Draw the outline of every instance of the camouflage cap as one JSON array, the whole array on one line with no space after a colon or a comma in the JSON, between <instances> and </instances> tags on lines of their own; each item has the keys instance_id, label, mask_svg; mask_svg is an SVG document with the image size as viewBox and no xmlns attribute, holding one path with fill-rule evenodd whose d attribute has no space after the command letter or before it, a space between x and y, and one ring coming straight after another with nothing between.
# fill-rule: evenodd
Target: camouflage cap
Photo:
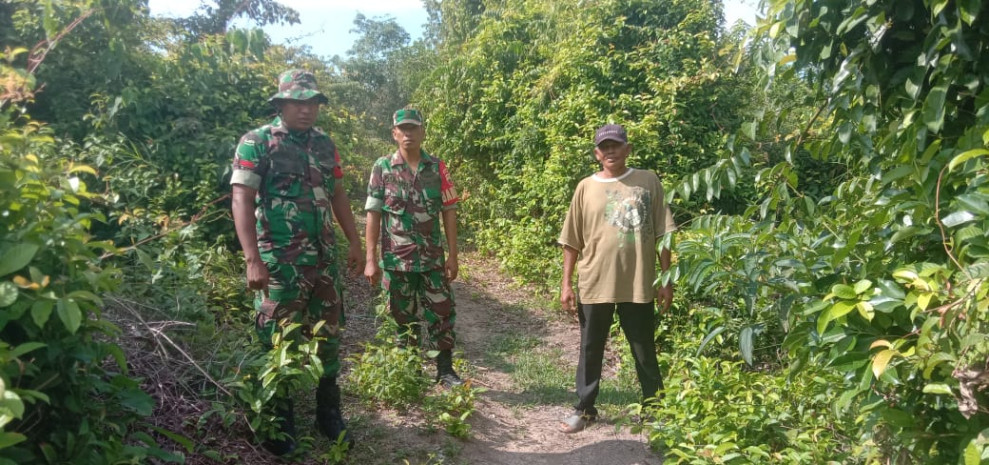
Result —
<instances>
[{"instance_id":1,"label":"camouflage cap","mask_svg":"<svg viewBox=\"0 0 989 465\"><path fill-rule=\"evenodd\" d=\"M279 100L309 100L314 98L318 99L319 103L325 104L329 102L328 98L317 89L315 76L309 71L298 69L293 69L281 73L278 79L279 91L267 101L272 102Z\"/></svg>"},{"instance_id":2,"label":"camouflage cap","mask_svg":"<svg viewBox=\"0 0 989 465\"><path fill-rule=\"evenodd\" d=\"M420 111L412 108L403 108L395 112L393 116L393 126L398 126L404 124L412 124L420 126L424 123L424 119Z\"/></svg>"}]
</instances>

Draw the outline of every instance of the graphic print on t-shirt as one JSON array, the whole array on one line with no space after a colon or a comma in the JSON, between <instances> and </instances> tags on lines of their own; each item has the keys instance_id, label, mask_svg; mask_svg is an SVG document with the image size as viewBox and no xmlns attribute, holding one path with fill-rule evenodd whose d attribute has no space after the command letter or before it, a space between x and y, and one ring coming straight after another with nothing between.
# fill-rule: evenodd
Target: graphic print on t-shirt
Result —
<instances>
[{"instance_id":1,"label":"graphic print on t-shirt","mask_svg":"<svg viewBox=\"0 0 989 465\"><path fill-rule=\"evenodd\" d=\"M619 240L619 247L623 247L627 243L634 243L644 224L647 219L651 203L650 192L640 187L633 187L625 189L611 189L607 190L608 201L605 210L605 218L608 224L616 227Z\"/></svg>"}]
</instances>

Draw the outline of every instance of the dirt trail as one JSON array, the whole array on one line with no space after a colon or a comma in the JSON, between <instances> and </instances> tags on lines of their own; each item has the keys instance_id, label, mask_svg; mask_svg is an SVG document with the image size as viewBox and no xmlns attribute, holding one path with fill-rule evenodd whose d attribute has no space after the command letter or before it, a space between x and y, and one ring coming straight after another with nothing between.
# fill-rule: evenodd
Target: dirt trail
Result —
<instances>
[{"instance_id":1,"label":"dirt trail","mask_svg":"<svg viewBox=\"0 0 989 465\"><path fill-rule=\"evenodd\" d=\"M346 277L348 320L341 350L343 359L344 412L358 445L346 457L345 464L366 465L660 465L663 459L648 448L646 438L616 427L606 416L583 432L571 435L558 432L560 420L570 413L574 401L573 380L579 336L576 322L550 309L535 308L532 290L521 289L497 271L493 261L471 253L461 255L461 277L453 284L457 305L457 351L473 368L460 374L485 390L477 396L474 412L468 421L472 429L467 440L456 439L435 426L419 408L402 412L364 404L347 392L347 376L354 358L375 335L377 323L372 303L377 292L358 276ZM199 430L193 425L212 408L208 400L195 396L196 387L182 381L198 377L184 358L159 352L139 330L144 322L123 318L139 312L113 311L120 319L118 325L135 331L124 343L132 361L141 362L140 353L150 360L134 365L134 372L147 380L142 386L157 399L153 424L196 439L197 452L186 456L189 465L293 463L307 465L333 463L326 454L331 445L313 427L314 399L311 392L299 392L296 401L296 421L299 433L311 447L294 458L276 459L256 444L243 421L223 426L214 414ZM626 392L614 397L616 354L608 353L603 390L611 389L610 405L621 405L639 394ZM434 367L427 367L424 374L432 376ZM211 450L212 458L198 452Z\"/></svg>"},{"instance_id":2,"label":"dirt trail","mask_svg":"<svg viewBox=\"0 0 989 465\"><path fill-rule=\"evenodd\" d=\"M457 440L442 432L425 432L422 427L423 421L407 413L366 411L354 426L363 444L354 451L349 463L402 463L403 458L411 464L430 463L484 465L536 465L545 464L602 465L653 465L662 463L662 459L649 449L645 436L629 434L627 427L616 432L616 426L606 418L581 433L569 435L558 432L559 423L571 410L574 399L572 382L549 394L528 392L518 387L512 380L513 361L498 357L495 347L509 338L524 338L540 351L557 349L561 356L559 363L569 374L574 371L579 333L575 322L531 306L530 291L520 289L499 273L492 271L494 265L488 261L468 254L462 262L463 275L453 286L457 302L457 318L458 350L477 370L464 376L488 391L479 395L470 420L471 434L468 440ZM368 456L366 446L377 453Z\"/></svg>"}]
</instances>

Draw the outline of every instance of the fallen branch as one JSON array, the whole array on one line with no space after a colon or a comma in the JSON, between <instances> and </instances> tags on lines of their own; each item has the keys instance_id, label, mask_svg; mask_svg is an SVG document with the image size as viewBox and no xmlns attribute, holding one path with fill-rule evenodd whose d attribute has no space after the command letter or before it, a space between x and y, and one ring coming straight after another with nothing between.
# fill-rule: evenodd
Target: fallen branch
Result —
<instances>
[{"instance_id":1,"label":"fallen branch","mask_svg":"<svg viewBox=\"0 0 989 465\"><path fill-rule=\"evenodd\" d=\"M181 347L177 344L166 334L162 328L156 328L147 323L139 313L117 297L110 298L121 307L127 310L138 319L141 324L147 329L149 333L154 334L156 342L163 351L165 350L158 337L162 338L173 348L177 351L190 363L212 384L229 397L234 397L234 395L217 381L204 369L197 363L195 359L191 356ZM183 322L170 322L168 323L181 324Z\"/></svg>"}]
</instances>

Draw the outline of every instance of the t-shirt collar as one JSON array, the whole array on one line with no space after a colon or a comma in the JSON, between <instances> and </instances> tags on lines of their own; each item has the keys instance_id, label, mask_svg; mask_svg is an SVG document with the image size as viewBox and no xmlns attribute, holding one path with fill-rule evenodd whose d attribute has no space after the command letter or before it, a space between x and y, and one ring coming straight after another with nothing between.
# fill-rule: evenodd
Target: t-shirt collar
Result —
<instances>
[{"instance_id":1,"label":"t-shirt collar","mask_svg":"<svg viewBox=\"0 0 989 465\"><path fill-rule=\"evenodd\" d=\"M616 182L621 180L625 178L631 174L636 169L629 167L628 168L625 173L620 176L616 178L605 178L601 177L596 173L591 176L596 181L605 183Z\"/></svg>"}]
</instances>

